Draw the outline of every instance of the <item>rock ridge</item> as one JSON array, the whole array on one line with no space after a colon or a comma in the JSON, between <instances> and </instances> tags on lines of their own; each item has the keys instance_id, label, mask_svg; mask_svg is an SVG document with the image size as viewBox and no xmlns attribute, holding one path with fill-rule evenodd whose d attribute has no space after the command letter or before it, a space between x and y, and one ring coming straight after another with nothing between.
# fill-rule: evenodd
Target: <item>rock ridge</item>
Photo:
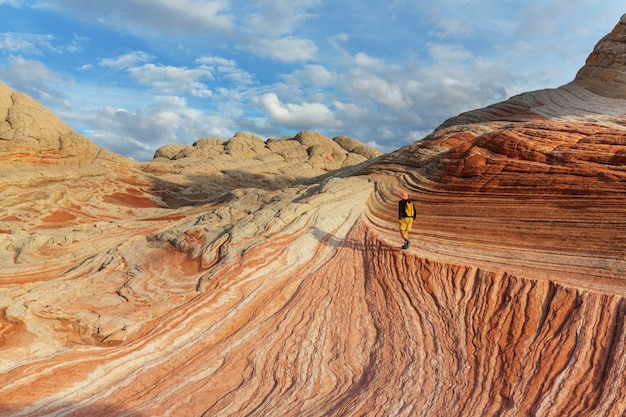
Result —
<instances>
[{"instance_id":1,"label":"rock ridge","mask_svg":"<svg viewBox=\"0 0 626 417\"><path fill-rule=\"evenodd\" d=\"M341 136L331 139L319 133L310 131L303 131L293 136L263 140L261 137L248 133L238 132L229 140L214 138L201 138L192 145L166 145L158 149L152 162L148 163L146 170L154 172L171 169L179 173L192 170L213 171L222 171L230 169L247 169L258 174L275 175L286 175L295 179L311 177L335 170L360 164L381 155L381 152L363 145L360 141L346 136Z\"/></svg>"},{"instance_id":2,"label":"rock ridge","mask_svg":"<svg viewBox=\"0 0 626 417\"><path fill-rule=\"evenodd\" d=\"M583 87L597 94L605 97L621 99L626 98L626 14L624 14L615 28L598 43L588 58L585 64L577 74L573 83Z\"/></svg>"}]
</instances>

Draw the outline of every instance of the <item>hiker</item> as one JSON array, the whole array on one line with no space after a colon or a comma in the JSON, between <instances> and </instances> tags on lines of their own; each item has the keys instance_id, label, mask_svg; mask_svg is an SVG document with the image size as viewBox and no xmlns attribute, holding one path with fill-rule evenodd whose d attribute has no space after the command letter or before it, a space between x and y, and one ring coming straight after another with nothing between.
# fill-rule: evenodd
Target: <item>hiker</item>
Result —
<instances>
[{"instance_id":1,"label":"hiker","mask_svg":"<svg viewBox=\"0 0 626 417\"><path fill-rule=\"evenodd\" d=\"M410 244L409 238L409 232L411 231L413 222L415 218L415 210L412 202L408 198L408 193L404 192L401 194L402 200L399 201L398 205L398 209L399 227L401 235L404 240L404 245L400 248L404 250L408 248Z\"/></svg>"}]
</instances>

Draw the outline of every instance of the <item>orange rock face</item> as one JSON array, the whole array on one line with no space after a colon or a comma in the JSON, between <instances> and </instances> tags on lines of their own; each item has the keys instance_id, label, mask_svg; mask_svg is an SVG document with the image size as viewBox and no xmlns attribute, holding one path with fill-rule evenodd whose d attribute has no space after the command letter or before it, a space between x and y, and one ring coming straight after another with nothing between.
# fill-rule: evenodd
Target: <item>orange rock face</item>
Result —
<instances>
[{"instance_id":1,"label":"orange rock face","mask_svg":"<svg viewBox=\"0 0 626 417\"><path fill-rule=\"evenodd\" d=\"M35 153L29 141L13 142L19 133L3 133L0 221L0 416L249 416L622 416L626 411L626 308L625 253L626 247L626 134L623 99L602 95L580 80L556 90L534 92L448 120L428 138L376 159L362 160L374 155L347 137L331 141L310 132L282 141L240 135L231 143L205 138L195 147L165 147L151 163L137 164L99 150L55 121L55 130L38 129L47 138ZM402 252L396 217L398 194L407 189L418 210L410 249ZM5 89L7 114L18 110L10 103L26 99ZM621 40L615 33L601 42ZM82 153L67 145L76 142Z\"/></svg>"}]
</instances>

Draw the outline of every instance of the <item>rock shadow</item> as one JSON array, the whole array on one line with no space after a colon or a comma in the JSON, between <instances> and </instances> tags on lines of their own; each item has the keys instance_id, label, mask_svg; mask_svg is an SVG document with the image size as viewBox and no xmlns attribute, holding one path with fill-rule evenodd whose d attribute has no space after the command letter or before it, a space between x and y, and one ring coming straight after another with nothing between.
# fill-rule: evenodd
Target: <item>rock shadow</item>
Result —
<instances>
[{"instance_id":1,"label":"rock shadow","mask_svg":"<svg viewBox=\"0 0 626 417\"><path fill-rule=\"evenodd\" d=\"M180 181L176 182L167 179L157 174L148 174L151 178L151 193L162 201L165 207L175 209L184 207L223 203L231 200L235 191L245 189L255 189L266 192L279 192L288 188L301 186L305 187L323 183L330 178L343 178L358 174L363 169L378 159L374 158L359 164L342 168L311 177L292 175L255 172L243 170L222 170L204 175L196 173L188 175L180 174Z\"/></svg>"}]
</instances>

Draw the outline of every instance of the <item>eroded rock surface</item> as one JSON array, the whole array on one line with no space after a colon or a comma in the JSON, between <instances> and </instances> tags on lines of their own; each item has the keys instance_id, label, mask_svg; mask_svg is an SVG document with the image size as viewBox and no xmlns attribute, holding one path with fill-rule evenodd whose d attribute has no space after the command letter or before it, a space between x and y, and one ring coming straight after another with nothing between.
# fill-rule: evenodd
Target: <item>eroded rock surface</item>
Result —
<instances>
[{"instance_id":1,"label":"eroded rock surface","mask_svg":"<svg viewBox=\"0 0 626 417\"><path fill-rule=\"evenodd\" d=\"M600 42L586 64L596 67L559 89L532 92L448 120L427 138L381 157L350 137L330 139L309 131L290 138L264 140L244 133L227 140L204 138L190 146L163 146L150 163L133 163L100 150L56 121L34 132L22 139L14 122L1 125L15 133L2 134L3 179L0 186L0 415L358 416L622 416L626 411L626 385L622 379L626 362L626 262L626 148L625 97L616 93L621 77L595 79L604 67L617 72L626 70L618 61L594 58L598 51L618 50L626 32L622 22ZM401 189L409 191L417 206L418 217L409 251L400 251L395 206ZM79 141L85 152L62 151L61 137ZM27 100L3 86L2 95ZM11 114L15 99L0 101Z\"/></svg>"}]
</instances>

